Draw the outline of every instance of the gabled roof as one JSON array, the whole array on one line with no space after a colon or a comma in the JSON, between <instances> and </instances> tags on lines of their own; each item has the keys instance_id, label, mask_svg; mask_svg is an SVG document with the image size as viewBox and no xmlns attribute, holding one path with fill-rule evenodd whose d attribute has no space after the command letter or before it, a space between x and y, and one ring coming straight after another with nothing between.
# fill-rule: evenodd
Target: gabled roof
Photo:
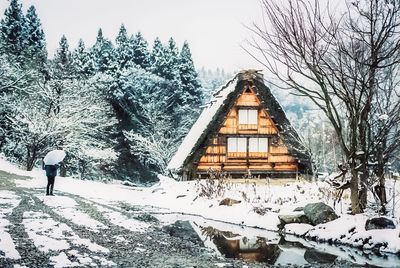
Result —
<instances>
[{"instance_id":1,"label":"gabled roof","mask_svg":"<svg viewBox=\"0 0 400 268\"><path fill-rule=\"evenodd\" d=\"M243 90L245 83L252 81L255 87L253 89L261 101L261 105L265 108L273 120L279 131L278 135L281 137L292 156L298 160L305 168L311 170L311 164L310 157L301 142L299 135L291 125L282 107L272 94L270 90L264 83L263 77L261 73L255 70L244 70L235 75L233 79L228 82L213 94L213 98L210 103L206 106L196 122L192 127L168 165L168 169L179 171L189 163L198 161L205 151L213 135L209 135L209 133L216 134L222 126L228 113Z\"/></svg>"}]
</instances>

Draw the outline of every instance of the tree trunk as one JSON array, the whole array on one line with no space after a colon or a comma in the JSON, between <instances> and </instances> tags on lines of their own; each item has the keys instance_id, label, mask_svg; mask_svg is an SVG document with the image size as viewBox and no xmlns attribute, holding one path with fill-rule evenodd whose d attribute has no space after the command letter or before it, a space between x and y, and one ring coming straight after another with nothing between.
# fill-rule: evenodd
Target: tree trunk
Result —
<instances>
[{"instance_id":1,"label":"tree trunk","mask_svg":"<svg viewBox=\"0 0 400 268\"><path fill-rule=\"evenodd\" d=\"M351 206L352 214L357 214L362 212L359 202L359 191L358 187L359 181L358 172L352 166L351 171L351 178L350 185L351 195L350 193Z\"/></svg>"},{"instance_id":2,"label":"tree trunk","mask_svg":"<svg viewBox=\"0 0 400 268\"><path fill-rule=\"evenodd\" d=\"M387 202L385 185L384 168L385 167L381 164L379 164L376 171L376 174L379 179L379 184L374 187L374 190L380 202L381 209L379 210L384 214L386 214L386 204Z\"/></svg>"},{"instance_id":3,"label":"tree trunk","mask_svg":"<svg viewBox=\"0 0 400 268\"><path fill-rule=\"evenodd\" d=\"M27 152L26 167L27 172L28 171L32 171L32 170L37 159L37 153L36 148L32 149L32 151L31 151L28 146Z\"/></svg>"},{"instance_id":4,"label":"tree trunk","mask_svg":"<svg viewBox=\"0 0 400 268\"><path fill-rule=\"evenodd\" d=\"M61 163L60 166L60 177L66 177L67 172L67 168L65 164L63 163Z\"/></svg>"}]
</instances>

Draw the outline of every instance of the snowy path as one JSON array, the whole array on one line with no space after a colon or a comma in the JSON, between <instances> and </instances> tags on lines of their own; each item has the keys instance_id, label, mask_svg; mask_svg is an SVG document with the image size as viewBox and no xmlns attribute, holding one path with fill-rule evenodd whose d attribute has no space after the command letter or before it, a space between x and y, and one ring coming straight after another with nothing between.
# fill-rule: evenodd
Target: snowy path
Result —
<instances>
[{"instance_id":1,"label":"snowy path","mask_svg":"<svg viewBox=\"0 0 400 268\"><path fill-rule=\"evenodd\" d=\"M217 267L221 257L215 256L202 246L187 242L183 243L179 238L172 237L162 230L162 225L157 219L143 212L137 207L126 208L126 204L105 204L70 194L57 192L56 196L44 196L41 190L18 187L14 184L15 178L20 180L25 178L0 171L0 267L129 267ZM242 261L228 260L223 263L239 263ZM253 267L261 267L257 263Z\"/></svg>"}]
</instances>

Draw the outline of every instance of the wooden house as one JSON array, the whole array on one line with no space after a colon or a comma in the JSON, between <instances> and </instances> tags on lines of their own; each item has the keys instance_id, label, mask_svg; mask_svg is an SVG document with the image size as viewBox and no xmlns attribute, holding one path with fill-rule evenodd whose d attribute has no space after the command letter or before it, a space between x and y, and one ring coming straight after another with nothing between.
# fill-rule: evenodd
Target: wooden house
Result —
<instances>
[{"instance_id":1,"label":"wooden house","mask_svg":"<svg viewBox=\"0 0 400 268\"><path fill-rule=\"evenodd\" d=\"M291 177L311 173L311 164L310 157L301 142L299 136L288 120L282 108L269 89L265 84L262 74L253 70L246 70L239 73L230 81L213 95L213 99L206 107L183 141L176 153L169 163L168 168L181 175L184 180L205 177L209 169L223 170L233 177L242 177L248 174L262 178Z\"/></svg>"}]
</instances>

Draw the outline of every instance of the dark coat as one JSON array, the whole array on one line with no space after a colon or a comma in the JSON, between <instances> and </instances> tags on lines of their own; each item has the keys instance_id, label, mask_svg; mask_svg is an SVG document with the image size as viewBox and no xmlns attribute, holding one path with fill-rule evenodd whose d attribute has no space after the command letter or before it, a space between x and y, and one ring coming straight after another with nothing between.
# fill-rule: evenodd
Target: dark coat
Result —
<instances>
[{"instance_id":1,"label":"dark coat","mask_svg":"<svg viewBox=\"0 0 400 268\"><path fill-rule=\"evenodd\" d=\"M46 176L51 177L55 177L57 174L57 170L59 166L60 165L44 165L44 168L43 168L46 172Z\"/></svg>"}]
</instances>

